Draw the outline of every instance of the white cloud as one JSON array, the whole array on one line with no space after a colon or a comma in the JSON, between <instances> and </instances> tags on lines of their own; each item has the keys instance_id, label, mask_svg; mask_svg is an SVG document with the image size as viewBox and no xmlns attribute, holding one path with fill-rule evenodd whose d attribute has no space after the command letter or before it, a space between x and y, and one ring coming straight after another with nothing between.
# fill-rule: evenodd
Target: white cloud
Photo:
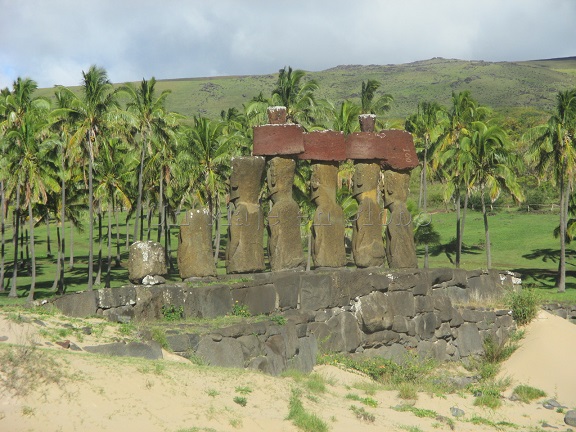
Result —
<instances>
[{"instance_id":1,"label":"white cloud","mask_svg":"<svg viewBox=\"0 0 576 432\"><path fill-rule=\"evenodd\" d=\"M215 2L178 0L155 1L151 0L50 0L0 0L0 88L10 85L17 76L31 76L44 88L57 84L77 85L81 78L81 72L93 64L105 67L114 82L132 81L150 77L167 78L206 76L214 74L262 74L274 72L286 65L309 70L321 70L341 64L377 64L400 63L436 57L487 60L518 60L576 55L573 42L576 38L576 0L433 0L295 0L285 3L262 0L219 0Z\"/></svg>"}]
</instances>

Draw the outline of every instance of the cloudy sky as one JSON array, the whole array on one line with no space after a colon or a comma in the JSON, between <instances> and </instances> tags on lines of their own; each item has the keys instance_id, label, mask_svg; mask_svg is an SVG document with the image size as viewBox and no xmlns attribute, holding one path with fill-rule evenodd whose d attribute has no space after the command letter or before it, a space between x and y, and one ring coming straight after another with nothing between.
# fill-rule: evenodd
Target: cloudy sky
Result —
<instances>
[{"instance_id":1,"label":"cloudy sky","mask_svg":"<svg viewBox=\"0 0 576 432\"><path fill-rule=\"evenodd\" d=\"M94 64L105 67L112 82L136 81L154 76L158 79L272 73L287 65L310 71L317 71L344 64L398 64L437 57L493 61L509 61L576 56L576 0L190 0L0 0L0 88L9 87L17 76L33 78L42 87L80 84L82 72Z\"/></svg>"}]
</instances>

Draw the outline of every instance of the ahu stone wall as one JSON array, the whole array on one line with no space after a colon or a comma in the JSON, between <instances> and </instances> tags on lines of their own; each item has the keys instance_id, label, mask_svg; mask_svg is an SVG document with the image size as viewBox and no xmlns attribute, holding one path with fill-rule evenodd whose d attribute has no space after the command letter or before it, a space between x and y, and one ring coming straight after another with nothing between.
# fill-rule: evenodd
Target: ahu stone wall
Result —
<instances>
[{"instance_id":1,"label":"ahu stone wall","mask_svg":"<svg viewBox=\"0 0 576 432\"><path fill-rule=\"evenodd\" d=\"M250 323L238 324L207 332L181 325L180 330L167 334L167 341L173 351L183 355L196 355L212 365L256 368L275 375L290 367L309 372L314 365L317 350L382 356L400 361L409 352L442 360L454 360L482 353L483 339L489 336L499 341L504 341L516 325L508 311L468 306L486 304L502 296L504 290L518 287L520 280L510 272L486 271L468 271L456 269L413 269L393 272L385 269L344 269L263 273L240 278L226 277L216 280L147 287L136 285L71 294L54 300L53 304L66 314L77 316L101 315L118 322L141 321L162 318L162 308L168 306L183 310L184 317L211 318L229 314L240 305L254 315L268 315L273 319Z\"/></svg>"}]
</instances>

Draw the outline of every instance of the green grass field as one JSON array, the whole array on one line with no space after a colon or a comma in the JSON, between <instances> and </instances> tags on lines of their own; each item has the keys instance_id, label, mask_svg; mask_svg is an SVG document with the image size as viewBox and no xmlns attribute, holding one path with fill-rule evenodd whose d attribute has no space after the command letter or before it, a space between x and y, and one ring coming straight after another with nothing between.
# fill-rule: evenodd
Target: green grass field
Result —
<instances>
[{"instance_id":1,"label":"green grass field","mask_svg":"<svg viewBox=\"0 0 576 432\"><path fill-rule=\"evenodd\" d=\"M576 249L569 244L567 255L567 293L557 294L553 284L558 264L559 242L551 233L558 222L558 214L549 212L540 213L519 211L515 208L499 210L489 216L492 251L493 268L515 271L521 273L526 286L535 287L550 301L576 301ZM455 236L455 211L436 210L430 212L433 225L440 235L440 243L429 247L429 267L453 267L454 256L453 240ZM469 210L465 219L464 249L460 267L467 269L477 269L486 268L486 261L483 223L481 213ZM51 291L56 269L55 257L47 257L46 226L42 224L36 228L37 264L37 299L43 299L54 295ZM86 289L87 277L87 232L74 232L74 268L70 270L66 259L66 291L71 292ZM9 279L12 273L12 244L6 244L6 272L5 291L0 294L0 304L23 304L30 284L30 277L22 266L18 278L18 299L8 299ZM128 283L127 260L127 251L125 247L125 226L121 226L122 266L112 269L112 286L117 287ZM221 259L218 264L218 272L223 275L225 264L223 258L226 239L225 228L222 226ZM176 266L177 227L172 231L172 257ZM418 246L419 266L424 266L424 246ZM56 255L55 227L51 227L52 253ZM179 281L177 269L166 277L171 281ZM114 230L113 243L113 257L115 253L116 240ZM104 242L103 257L108 256ZM7 236L11 236L11 229L7 229ZM69 240L66 253L70 252ZM96 244L95 255L99 252ZM153 233L152 240L157 236Z\"/></svg>"}]
</instances>

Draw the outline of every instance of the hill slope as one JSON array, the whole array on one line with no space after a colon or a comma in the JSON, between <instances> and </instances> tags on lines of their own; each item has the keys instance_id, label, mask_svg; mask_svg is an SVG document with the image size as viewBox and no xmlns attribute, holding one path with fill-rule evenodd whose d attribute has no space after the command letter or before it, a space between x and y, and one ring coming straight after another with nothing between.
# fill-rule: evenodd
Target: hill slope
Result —
<instances>
[{"instance_id":1,"label":"hill slope","mask_svg":"<svg viewBox=\"0 0 576 432\"><path fill-rule=\"evenodd\" d=\"M448 106L453 91L471 90L472 94L481 104L486 105L505 115L516 116L525 111L541 114L553 110L556 92L576 87L576 57L518 62L500 62L468 61L438 58L399 65L351 65L339 66L319 72L308 72L306 76L317 80L320 87L317 95L337 103L346 99L358 101L362 80L375 79L382 83L381 91L394 95L395 102L389 115L390 119L402 119L415 111L419 101L432 100ZM173 90L167 102L169 109L190 117L199 114L211 117L218 117L221 111L233 107L239 108L261 92L265 97L269 97L277 78L276 74L263 75L210 77L169 80L159 80L157 90ZM52 89L45 89L40 93L46 95L52 93Z\"/></svg>"}]
</instances>

